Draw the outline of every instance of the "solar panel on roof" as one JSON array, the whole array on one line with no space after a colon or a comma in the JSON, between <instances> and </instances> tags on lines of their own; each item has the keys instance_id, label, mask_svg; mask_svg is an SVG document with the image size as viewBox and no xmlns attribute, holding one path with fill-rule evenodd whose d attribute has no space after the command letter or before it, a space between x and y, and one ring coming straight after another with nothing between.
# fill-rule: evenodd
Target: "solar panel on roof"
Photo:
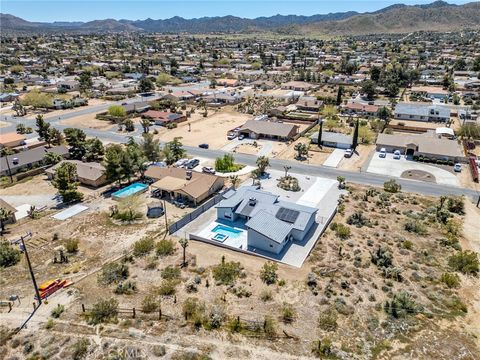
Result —
<instances>
[{"instance_id":1,"label":"solar panel on roof","mask_svg":"<svg viewBox=\"0 0 480 360\"><path fill-rule=\"evenodd\" d=\"M294 223L298 217L299 215L299 211L285 208L281 207L278 211L276 215L276 217L280 220L290 223Z\"/></svg>"}]
</instances>

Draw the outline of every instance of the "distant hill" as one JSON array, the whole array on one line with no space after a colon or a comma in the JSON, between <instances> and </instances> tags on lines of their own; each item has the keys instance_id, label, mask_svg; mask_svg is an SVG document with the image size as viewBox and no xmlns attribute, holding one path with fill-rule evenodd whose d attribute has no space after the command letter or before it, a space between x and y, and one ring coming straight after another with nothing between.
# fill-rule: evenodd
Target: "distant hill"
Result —
<instances>
[{"instance_id":1,"label":"distant hill","mask_svg":"<svg viewBox=\"0 0 480 360\"><path fill-rule=\"evenodd\" d=\"M328 21L297 27L298 32L305 34L317 33L333 35L341 35L385 33L403 33L426 30L435 31L450 31L465 28L476 28L480 27L480 2L469 3L461 6L449 4L441 1L438 1L428 5L408 6L394 6L387 10L375 13L358 15L339 21Z\"/></svg>"},{"instance_id":2,"label":"distant hill","mask_svg":"<svg viewBox=\"0 0 480 360\"><path fill-rule=\"evenodd\" d=\"M449 4L443 1L436 1L430 4L409 6L402 4L392 5L374 12L361 14L353 11L310 16L290 15L279 15L249 19L232 16L210 17L187 19L178 16L162 20L147 19L143 20L119 20L109 19L86 22L56 22L52 23L30 22L9 14L0 14L0 24L2 34L20 33L35 33L60 31L74 33L131 32L140 31L164 33L229 33L271 31L276 31L280 33L311 34L347 35L381 33L399 33L426 30L450 31L465 28L471 28L480 26L480 2L474 2L463 5L457 5Z\"/></svg>"}]
</instances>

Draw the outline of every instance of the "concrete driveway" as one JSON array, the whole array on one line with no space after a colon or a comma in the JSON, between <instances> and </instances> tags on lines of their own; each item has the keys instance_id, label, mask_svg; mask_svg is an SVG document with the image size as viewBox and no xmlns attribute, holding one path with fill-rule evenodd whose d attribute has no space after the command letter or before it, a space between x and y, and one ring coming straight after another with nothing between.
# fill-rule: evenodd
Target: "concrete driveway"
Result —
<instances>
[{"instance_id":1,"label":"concrete driveway","mask_svg":"<svg viewBox=\"0 0 480 360\"><path fill-rule=\"evenodd\" d=\"M408 160L403 156L398 160L393 159L393 154L387 154L385 158L380 158L378 152L376 152L368 165L367 172L372 173L390 176L399 177L406 171L413 170L419 170L427 172L434 176L437 184L440 184L454 186L461 186L455 174L435 166Z\"/></svg>"},{"instance_id":2,"label":"concrete driveway","mask_svg":"<svg viewBox=\"0 0 480 360\"><path fill-rule=\"evenodd\" d=\"M325 166L331 167L335 167L335 168L339 165L340 161L344 158L345 150L341 149L335 149L328 157L323 164Z\"/></svg>"}]
</instances>

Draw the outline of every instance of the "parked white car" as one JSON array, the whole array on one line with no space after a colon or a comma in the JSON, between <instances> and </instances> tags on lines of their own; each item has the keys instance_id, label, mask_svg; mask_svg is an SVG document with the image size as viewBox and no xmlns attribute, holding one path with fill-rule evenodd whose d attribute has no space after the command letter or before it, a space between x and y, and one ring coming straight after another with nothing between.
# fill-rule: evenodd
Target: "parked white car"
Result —
<instances>
[{"instance_id":1,"label":"parked white car","mask_svg":"<svg viewBox=\"0 0 480 360\"><path fill-rule=\"evenodd\" d=\"M349 158L353 155L353 150L351 149L346 149L344 155L344 157Z\"/></svg>"},{"instance_id":2,"label":"parked white car","mask_svg":"<svg viewBox=\"0 0 480 360\"><path fill-rule=\"evenodd\" d=\"M461 172L462 170L462 165L460 163L456 163L453 168L455 172Z\"/></svg>"},{"instance_id":3,"label":"parked white car","mask_svg":"<svg viewBox=\"0 0 480 360\"><path fill-rule=\"evenodd\" d=\"M396 159L397 160L401 159L401 152L399 150L395 150L394 152L393 159Z\"/></svg>"},{"instance_id":4,"label":"parked white car","mask_svg":"<svg viewBox=\"0 0 480 360\"><path fill-rule=\"evenodd\" d=\"M189 160L190 159L185 158L181 158L183 159L180 159L176 162L175 162L174 166L177 167L181 167L185 165Z\"/></svg>"},{"instance_id":5,"label":"parked white car","mask_svg":"<svg viewBox=\"0 0 480 360\"><path fill-rule=\"evenodd\" d=\"M381 148L379 153L379 157L381 158L385 158L386 156L386 150L385 148Z\"/></svg>"}]
</instances>

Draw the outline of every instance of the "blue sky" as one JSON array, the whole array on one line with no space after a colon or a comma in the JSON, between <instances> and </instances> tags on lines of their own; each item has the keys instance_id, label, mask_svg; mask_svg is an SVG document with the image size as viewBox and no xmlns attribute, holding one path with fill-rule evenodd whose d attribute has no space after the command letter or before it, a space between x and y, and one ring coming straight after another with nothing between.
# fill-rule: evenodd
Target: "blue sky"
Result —
<instances>
[{"instance_id":1,"label":"blue sky","mask_svg":"<svg viewBox=\"0 0 480 360\"><path fill-rule=\"evenodd\" d=\"M206 16L216 16L231 15L249 18L279 14L286 15L291 14L302 15L325 14L331 12L355 11L362 12L374 11L396 3L415 4L429 3L434 0L401 1L377 0L362 1L358 0L277 0L225 0L221 1L201 0L103 0L99 1L91 0L56 0L52 1L40 0L1 0L0 9L2 13L8 13L32 21L86 21L109 18L134 20L150 18L155 19L163 19L178 16L186 18L194 18ZM454 0L448 0L449 3L463 4L470 1Z\"/></svg>"}]
</instances>

